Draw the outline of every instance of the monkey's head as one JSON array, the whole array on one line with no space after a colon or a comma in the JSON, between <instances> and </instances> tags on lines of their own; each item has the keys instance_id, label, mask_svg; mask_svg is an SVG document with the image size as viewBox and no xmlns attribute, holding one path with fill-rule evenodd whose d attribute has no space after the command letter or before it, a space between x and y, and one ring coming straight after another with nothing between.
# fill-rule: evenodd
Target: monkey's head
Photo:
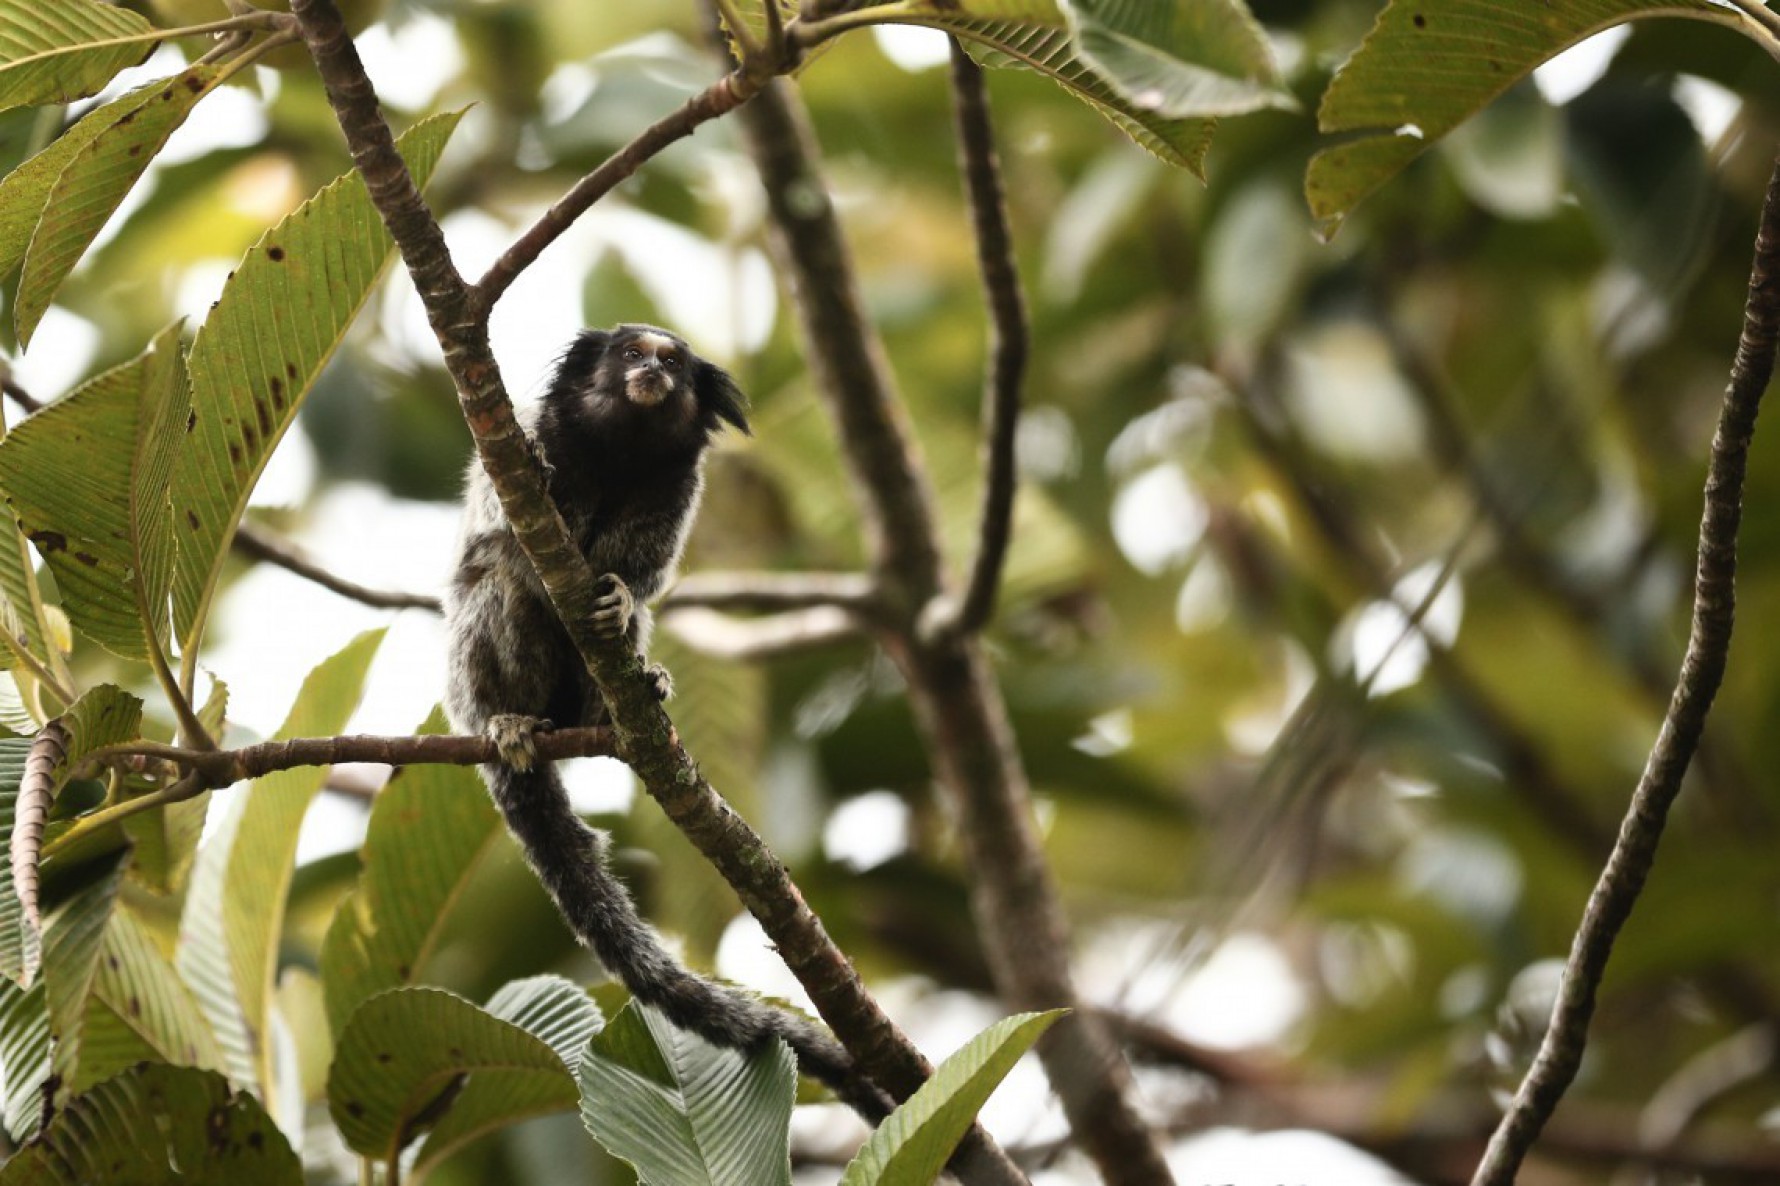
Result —
<instances>
[{"instance_id":1,"label":"monkey's head","mask_svg":"<svg viewBox=\"0 0 1780 1186\"><path fill-rule=\"evenodd\" d=\"M608 330L589 330L581 333L562 358L549 398L569 400L580 405L575 411L607 423L622 424L654 434L664 430L714 434L725 421L748 434L745 398L728 372L696 355L680 337L658 327L627 323Z\"/></svg>"}]
</instances>

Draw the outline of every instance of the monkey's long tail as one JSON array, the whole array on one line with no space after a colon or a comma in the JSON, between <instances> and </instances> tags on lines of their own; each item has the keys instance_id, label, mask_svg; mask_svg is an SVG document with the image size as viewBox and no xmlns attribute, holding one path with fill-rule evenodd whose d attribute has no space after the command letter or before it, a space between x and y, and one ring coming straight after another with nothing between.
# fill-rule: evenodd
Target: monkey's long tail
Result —
<instances>
[{"instance_id":1,"label":"monkey's long tail","mask_svg":"<svg viewBox=\"0 0 1780 1186\"><path fill-rule=\"evenodd\" d=\"M550 764L524 772L493 763L481 767L491 795L536 873L573 931L636 998L657 1009L677 1025L727 1048L751 1049L777 1035L793 1050L802 1072L824 1083L873 1124L886 1117L895 1102L862 1075L848 1052L816 1025L712 982L681 966L661 945L652 928L641 917L625 888L606 865L605 835L589 827L572 810L563 784Z\"/></svg>"}]
</instances>

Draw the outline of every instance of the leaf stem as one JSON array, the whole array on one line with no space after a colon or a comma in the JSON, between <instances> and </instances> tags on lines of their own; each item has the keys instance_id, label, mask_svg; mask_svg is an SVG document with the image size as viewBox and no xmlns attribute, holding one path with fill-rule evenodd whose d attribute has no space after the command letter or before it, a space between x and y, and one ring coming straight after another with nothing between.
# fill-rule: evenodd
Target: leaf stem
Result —
<instances>
[{"instance_id":1,"label":"leaf stem","mask_svg":"<svg viewBox=\"0 0 1780 1186\"><path fill-rule=\"evenodd\" d=\"M211 787L207 779L193 772L171 784L133 799L107 806L79 818L69 829L54 840L41 846L41 859L46 860L99 830L146 811L191 799Z\"/></svg>"}]
</instances>

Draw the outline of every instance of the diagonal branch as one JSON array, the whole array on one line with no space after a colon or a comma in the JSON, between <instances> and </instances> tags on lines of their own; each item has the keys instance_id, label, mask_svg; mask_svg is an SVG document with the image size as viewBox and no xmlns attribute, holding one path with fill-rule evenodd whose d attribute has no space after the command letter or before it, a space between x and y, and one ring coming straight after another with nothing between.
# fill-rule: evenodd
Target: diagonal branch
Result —
<instances>
[{"instance_id":1,"label":"diagonal branch","mask_svg":"<svg viewBox=\"0 0 1780 1186\"><path fill-rule=\"evenodd\" d=\"M682 746L635 651L625 640L601 638L593 629L594 578L544 488L540 464L515 416L487 336L488 299L478 299L453 266L441 231L404 164L334 0L295 0L292 6L358 170L417 287L482 461L512 529L577 650L589 667L612 718L615 754L630 766L659 805L734 888L864 1073L903 1099L931 1072L929 1065L881 1011L776 858L746 823L720 798ZM1016 1182L1016 1176L983 1173L975 1182Z\"/></svg>"},{"instance_id":2,"label":"diagonal branch","mask_svg":"<svg viewBox=\"0 0 1780 1186\"><path fill-rule=\"evenodd\" d=\"M421 609L436 613L442 612L440 600L432 595L372 589L334 574L303 556L287 542L247 522L239 525L232 544L234 550L249 558L273 564L339 595L375 608L400 609Z\"/></svg>"},{"instance_id":3,"label":"diagonal branch","mask_svg":"<svg viewBox=\"0 0 1780 1186\"><path fill-rule=\"evenodd\" d=\"M1473 1180L1474 1186L1508 1186L1571 1082L1583 1055L1595 997L1616 937L1627 920L1651 868L1667 816L1698 743L1727 662L1734 616L1736 548L1748 454L1761 397L1771 379L1780 329L1780 162L1777 158L1762 211L1742 331L1711 452L1706 482L1691 633L1669 709L1633 797L1613 851L1592 893L1572 945L1553 1015L1537 1057L1492 1139Z\"/></svg>"},{"instance_id":4,"label":"diagonal branch","mask_svg":"<svg viewBox=\"0 0 1780 1186\"><path fill-rule=\"evenodd\" d=\"M1018 275L982 69L955 38L950 41L952 85L961 170L972 215L981 281L992 320L992 346L982 405L984 474L978 546L962 602L943 596L930 603L921 623L922 634L930 638L943 633L980 631L992 615L1009 542L1017 480L1015 438L1020 410L1022 380L1030 351L1027 316Z\"/></svg>"}]
</instances>

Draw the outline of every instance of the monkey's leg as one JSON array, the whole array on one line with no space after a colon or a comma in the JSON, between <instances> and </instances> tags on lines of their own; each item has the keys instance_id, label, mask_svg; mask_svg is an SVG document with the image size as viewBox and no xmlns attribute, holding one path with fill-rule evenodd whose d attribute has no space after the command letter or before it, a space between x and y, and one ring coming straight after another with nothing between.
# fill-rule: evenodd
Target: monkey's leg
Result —
<instances>
[{"instance_id":1,"label":"monkey's leg","mask_svg":"<svg viewBox=\"0 0 1780 1186\"><path fill-rule=\"evenodd\" d=\"M555 728L550 720L517 713L497 713L489 716L483 732L497 747L500 762L514 770L524 772L532 770L537 760L534 735Z\"/></svg>"}]
</instances>

